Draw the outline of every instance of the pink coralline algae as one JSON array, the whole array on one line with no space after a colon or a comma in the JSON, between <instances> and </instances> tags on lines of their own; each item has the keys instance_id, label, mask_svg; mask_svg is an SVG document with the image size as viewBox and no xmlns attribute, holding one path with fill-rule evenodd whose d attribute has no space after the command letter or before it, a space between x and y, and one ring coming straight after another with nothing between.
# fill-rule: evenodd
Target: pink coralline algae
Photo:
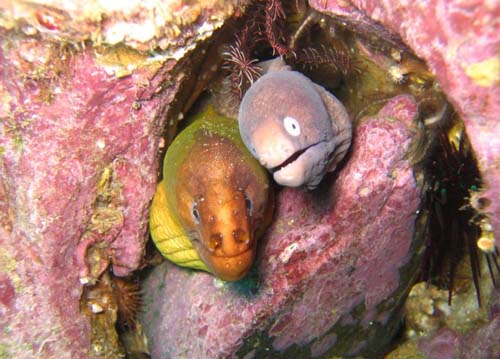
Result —
<instances>
[{"instance_id":1,"label":"pink coralline algae","mask_svg":"<svg viewBox=\"0 0 500 359\"><path fill-rule=\"evenodd\" d=\"M498 338L498 333L500 333L500 315L497 311L494 316L493 314L489 321L479 326L474 330L461 336L460 338L461 346L461 359L474 358L481 359L500 358L500 344ZM499 294L497 291L497 297Z\"/></svg>"},{"instance_id":2,"label":"pink coralline algae","mask_svg":"<svg viewBox=\"0 0 500 359\"><path fill-rule=\"evenodd\" d=\"M421 353L425 354L425 358L432 359L456 359L454 358L466 359L470 358L481 359L500 358L500 345L498 339L498 335L500 328L500 316L498 313L487 322L479 325L474 329L463 333L458 333L446 327L440 329L429 336L418 341L418 348Z\"/></svg>"},{"instance_id":3,"label":"pink coralline algae","mask_svg":"<svg viewBox=\"0 0 500 359\"><path fill-rule=\"evenodd\" d=\"M260 244L255 273L239 283L229 284L218 281L208 274L182 269L167 262L155 269L145 284L144 313L142 319L153 358L185 358L288 357L320 357L329 353L354 355L375 353L392 336L395 327L390 324L402 295L407 289L415 246L412 241L420 194L410 165L404 157L412 138L409 128L417 113L416 103L408 95L390 99L376 117L365 119L356 129L350 157L336 179L330 180L315 193L286 187L279 194L274 224ZM349 352L344 347L349 342Z\"/></svg>"},{"instance_id":4,"label":"pink coralline algae","mask_svg":"<svg viewBox=\"0 0 500 359\"><path fill-rule=\"evenodd\" d=\"M0 112L0 304L2 315L0 319L0 356L23 358L39 357L78 358L91 358L89 319L79 312L83 284L96 279L90 276L86 255L88 245L94 244L106 247L113 272L120 276L129 274L140 265L147 236L148 207L157 179L157 152L163 116L174 91L154 92L162 76L155 77L161 69L146 68L129 76L118 78L109 74L97 63L91 51L77 52L25 38L2 41L0 52L0 93L2 100ZM54 67L43 61L48 58L57 63ZM99 187L110 189L106 194L99 194ZM49 51L62 51L56 56Z\"/></svg>"},{"instance_id":5,"label":"pink coralline algae","mask_svg":"<svg viewBox=\"0 0 500 359\"><path fill-rule=\"evenodd\" d=\"M438 331L432 338L428 339L424 339L419 342L419 346L422 352L425 353L426 357L430 359L451 359L456 358L458 353L460 344L458 336L453 330L445 328Z\"/></svg>"},{"instance_id":6,"label":"pink coralline algae","mask_svg":"<svg viewBox=\"0 0 500 359\"><path fill-rule=\"evenodd\" d=\"M466 131L472 143L485 184L484 192L479 195L489 199L489 207L480 209L488 214L494 229L499 247L500 229L500 149L500 127L499 123L500 103L500 35L500 3L493 1L466 0L432 1L419 0L403 2L394 0L384 1L369 0L335 1L309 0L312 7L341 21L347 27L366 34L375 34L393 43L399 38L421 58L424 59L450 101L466 123Z\"/></svg>"}]
</instances>

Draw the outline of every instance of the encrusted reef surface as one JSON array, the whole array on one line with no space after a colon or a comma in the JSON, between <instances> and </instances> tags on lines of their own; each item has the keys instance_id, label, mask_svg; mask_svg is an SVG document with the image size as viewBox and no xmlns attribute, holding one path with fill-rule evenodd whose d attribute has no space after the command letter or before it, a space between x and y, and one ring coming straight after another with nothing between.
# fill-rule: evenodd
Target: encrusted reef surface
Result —
<instances>
[{"instance_id":1,"label":"encrusted reef surface","mask_svg":"<svg viewBox=\"0 0 500 359\"><path fill-rule=\"evenodd\" d=\"M89 347L87 318L80 314L80 298L83 284L95 279L88 269L85 256L88 246L99 243L106 248L116 274L125 275L137 268L141 260L146 239L148 206L156 181L156 155L161 129L161 118L173 94L174 88L159 96L151 96L151 90L141 90L140 83L153 78L158 69L147 68L131 76L118 79L107 74L88 51L67 56L67 64L58 63L54 68L39 62L46 58L54 62L54 55L48 52L61 49L55 45L40 46L40 42L27 39L17 39L11 42L3 41L0 54L2 99L0 131L0 175L1 207L0 264L2 295L2 331L0 348L7 357L60 357L85 358ZM139 109L133 109L136 98L145 98ZM36 75L37 68L47 69L47 73Z\"/></svg>"},{"instance_id":2,"label":"encrusted reef surface","mask_svg":"<svg viewBox=\"0 0 500 359\"><path fill-rule=\"evenodd\" d=\"M355 29L366 36L375 35L397 43L399 38L414 51L416 55L425 60L452 104L462 117L478 160L479 167L486 183L486 191L481 195L489 199L489 207L481 209L489 214L496 235L497 247L500 247L500 169L500 127L499 123L500 103L500 36L500 3L493 1L462 0L434 1L421 0L404 2L393 0L386 1L368 0L337 1L309 0L312 7L342 21L349 29Z\"/></svg>"},{"instance_id":3,"label":"encrusted reef surface","mask_svg":"<svg viewBox=\"0 0 500 359\"><path fill-rule=\"evenodd\" d=\"M152 2L74 1L0 2L0 344L0 358L91 358L104 351L91 346L91 329L81 297L85 284L88 288L109 267L115 275L126 276L140 266L146 240L149 205L157 181L159 148L166 119L174 126L177 118L176 93L190 91L183 85L198 80L195 70L175 66L234 12L236 1L174 1ZM371 356L391 337L402 295L406 294L416 260L412 260L417 244L411 243L420 193L404 155L411 139L410 121L417 115L416 103L406 96L391 99L376 117L364 120L356 129L353 150L337 178L330 178L320 190L312 193L286 188L279 193L275 224L261 243L255 272L239 284L225 284L204 273L195 273L166 263L154 270L147 283L144 316L154 358L259 357L318 357L335 354ZM491 200L486 209L499 239L500 158L499 93L499 5L493 1L418 1L402 3L395 1L309 1L312 6L341 20L361 34L374 33L397 45L398 35L416 54L426 60L447 95L464 120L487 185L484 195ZM498 314L473 336L480 342L482 333L493 341L498 330Z\"/></svg>"},{"instance_id":4,"label":"encrusted reef surface","mask_svg":"<svg viewBox=\"0 0 500 359\"><path fill-rule=\"evenodd\" d=\"M455 291L451 305L448 302L448 291L439 289L434 286L424 282L417 283L412 289L405 304L406 341L386 356L386 359L407 359L412 358L431 359L474 358L487 359L500 357L500 344L498 337L500 326L499 304L500 300L499 291L491 287L490 277L483 276L480 283L483 296L488 299L482 306L478 306L475 287L470 283Z\"/></svg>"},{"instance_id":5,"label":"encrusted reef surface","mask_svg":"<svg viewBox=\"0 0 500 359\"><path fill-rule=\"evenodd\" d=\"M157 182L159 147L167 115L172 109L172 101L187 76L172 70L179 59L214 31L234 9L229 2L224 2L223 10L208 3L201 4L176 2L148 5L94 2L50 2L40 3L7 1L0 4L0 245L0 358L88 358L109 354L103 349L91 344L91 328L80 302L84 285L91 287L108 266L116 276L126 276L139 267L144 253L150 202ZM137 52L158 48L160 53ZM98 312L106 309L95 305L91 311ZM99 46L119 43L113 48ZM100 254L89 258L90 252ZM155 22L160 28L150 28Z\"/></svg>"},{"instance_id":6,"label":"encrusted reef surface","mask_svg":"<svg viewBox=\"0 0 500 359\"><path fill-rule=\"evenodd\" d=\"M412 257L417 246L411 246L420 192L414 179L411 167L404 157L411 141L410 124L417 114L416 104L411 97L400 96L390 100L376 117L367 119L355 130L353 150L347 163L331 186L311 193L298 189L284 189L279 193L275 221L265 238L260 242L256 274L234 284L226 284L205 273L190 271L165 263L155 269L145 284L144 313L142 320L154 358L256 357L261 358L320 357L328 353L355 355L359 353L376 353L393 334L401 296L406 292L411 276Z\"/></svg>"},{"instance_id":7,"label":"encrusted reef surface","mask_svg":"<svg viewBox=\"0 0 500 359\"><path fill-rule=\"evenodd\" d=\"M218 27L233 13L236 1L211 0L199 1L167 0L161 2L133 1L125 3L121 1L79 0L68 2L55 0L25 1L8 1L0 3L0 27L8 30L17 29L28 35L36 35L46 39L72 43L90 41L96 44L125 45L138 50L146 51L156 48L177 52L176 57L180 58L200 35L211 35L214 27Z\"/></svg>"}]
</instances>

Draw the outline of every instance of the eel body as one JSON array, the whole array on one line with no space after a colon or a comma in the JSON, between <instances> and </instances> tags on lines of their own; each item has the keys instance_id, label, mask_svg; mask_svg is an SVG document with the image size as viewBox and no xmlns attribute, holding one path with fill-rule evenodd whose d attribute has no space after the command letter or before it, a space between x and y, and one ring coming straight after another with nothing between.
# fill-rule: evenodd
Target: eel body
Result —
<instances>
[{"instance_id":1,"label":"eel body","mask_svg":"<svg viewBox=\"0 0 500 359\"><path fill-rule=\"evenodd\" d=\"M267 72L250 87L243 97L239 110L238 118L241 135L248 148L261 164L271 171L276 182L282 185L294 187L304 186L312 190L318 185L325 173L333 171L346 153L351 143L352 126L349 116L341 102L325 89L298 72L293 71L279 58L272 61Z\"/></svg>"},{"instance_id":2,"label":"eel body","mask_svg":"<svg viewBox=\"0 0 500 359\"><path fill-rule=\"evenodd\" d=\"M178 265L207 271L224 280L233 281L241 279L251 267L255 256L256 244L258 238L270 223L273 209L272 196L267 173L247 150L240 137L237 121L218 116L213 110L208 110L178 135L169 147L165 156L163 170L163 179L158 185L153 200L150 216L150 231L156 246L165 257Z\"/></svg>"}]
</instances>

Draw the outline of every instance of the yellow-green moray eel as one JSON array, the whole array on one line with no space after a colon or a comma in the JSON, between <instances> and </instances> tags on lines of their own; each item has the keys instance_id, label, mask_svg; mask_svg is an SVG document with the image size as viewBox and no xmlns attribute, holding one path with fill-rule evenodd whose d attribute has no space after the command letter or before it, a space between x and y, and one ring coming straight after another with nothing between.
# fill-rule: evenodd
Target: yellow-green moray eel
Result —
<instances>
[{"instance_id":1,"label":"yellow-green moray eel","mask_svg":"<svg viewBox=\"0 0 500 359\"><path fill-rule=\"evenodd\" d=\"M165 257L178 265L208 271L225 281L235 281L241 279L251 267L255 256L256 244L258 238L270 223L273 209L272 196L267 173L247 150L240 137L237 121L218 116L213 110L209 109L178 135L168 149L164 160L163 179L157 187L153 200L150 216L150 230L156 246Z\"/></svg>"}]
</instances>

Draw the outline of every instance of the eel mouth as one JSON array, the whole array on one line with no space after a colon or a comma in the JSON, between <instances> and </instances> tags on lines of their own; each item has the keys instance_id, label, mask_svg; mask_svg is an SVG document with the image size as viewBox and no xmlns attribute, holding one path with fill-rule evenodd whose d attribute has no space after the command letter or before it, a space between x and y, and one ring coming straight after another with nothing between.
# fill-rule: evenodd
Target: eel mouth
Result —
<instances>
[{"instance_id":1,"label":"eel mouth","mask_svg":"<svg viewBox=\"0 0 500 359\"><path fill-rule=\"evenodd\" d=\"M335 140L330 141L320 141L301 150L296 152L286 160L278 166L272 169L273 177L278 184L288 187L296 187L305 186L312 189L320 182L324 174L328 170L327 166L332 154L335 149Z\"/></svg>"},{"instance_id":2,"label":"eel mouth","mask_svg":"<svg viewBox=\"0 0 500 359\"><path fill-rule=\"evenodd\" d=\"M280 171L280 170L296 161L298 159L308 150L322 143L323 142L319 142L308 146L294 153L284 161L280 164L268 170L272 173L274 173Z\"/></svg>"},{"instance_id":3,"label":"eel mouth","mask_svg":"<svg viewBox=\"0 0 500 359\"><path fill-rule=\"evenodd\" d=\"M227 281L237 281L244 277L251 267L253 263L255 255L255 246L250 245L248 248L234 255L218 255L208 249L197 237L192 238L192 243L199 255L201 259L213 274L220 279Z\"/></svg>"},{"instance_id":4,"label":"eel mouth","mask_svg":"<svg viewBox=\"0 0 500 359\"><path fill-rule=\"evenodd\" d=\"M307 149L311 147L312 146L310 146L306 148L296 152L289 157L283 162L277 166L274 167L269 170L273 173L278 171L290 164L296 161Z\"/></svg>"},{"instance_id":5,"label":"eel mouth","mask_svg":"<svg viewBox=\"0 0 500 359\"><path fill-rule=\"evenodd\" d=\"M233 256L217 256L209 254L207 258L202 253L201 257L205 260L205 262L212 272L214 274L219 278L226 281L235 281L239 280L245 276L252 266L255 254L253 249L250 248L245 251Z\"/></svg>"}]
</instances>

